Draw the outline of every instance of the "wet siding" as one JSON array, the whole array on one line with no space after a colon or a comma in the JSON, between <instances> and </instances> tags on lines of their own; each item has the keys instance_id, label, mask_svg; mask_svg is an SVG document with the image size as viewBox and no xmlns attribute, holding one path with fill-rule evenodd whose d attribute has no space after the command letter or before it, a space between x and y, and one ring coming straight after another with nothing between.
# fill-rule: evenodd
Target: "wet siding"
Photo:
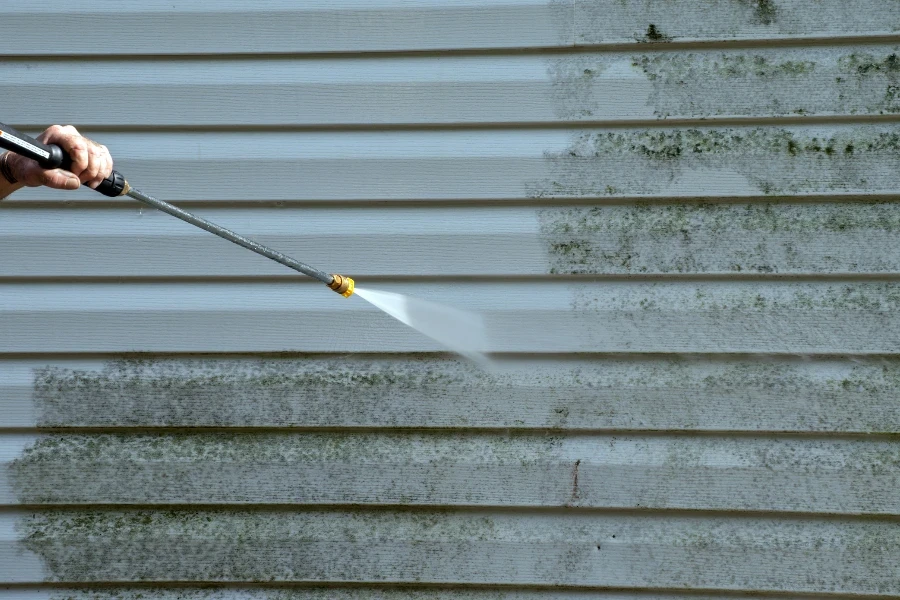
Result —
<instances>
[{"instance_id":1,"label":"wet siding","mask_svg":"<svg viewBox=\"0 0 900 600\"><path fill-rule=\"evenodd\" d=\"M892 0L670 0L516 0L238 1L182 7L155 0L124 1L110 12L93 4L45 0L0 11L0 88L6 120L31 132L53 122L71 122L108 146L131 183L318 266L356 276L360 283L478 310L485 315L496 360L489 371L464 362L355 298L347 301L259 257L129 201L35 189L0 204L0 580L0 597L34 600L315 600L596 600L828 597L900 597L900 210L900 6ZM103 42L80 33L87 24L104 32Z\"/></svg>"}]
</instances>

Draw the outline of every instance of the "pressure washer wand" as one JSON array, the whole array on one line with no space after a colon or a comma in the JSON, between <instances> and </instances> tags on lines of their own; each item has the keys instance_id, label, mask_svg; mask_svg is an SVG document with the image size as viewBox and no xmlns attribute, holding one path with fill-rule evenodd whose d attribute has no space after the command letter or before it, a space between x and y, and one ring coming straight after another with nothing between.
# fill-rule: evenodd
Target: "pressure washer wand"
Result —
<instances>
[{"instance_id":1,"label":"pressure washer wand","mask_svg":"<svg viewBox=\"0 0 900 600\"><path fill-rule=\"evenodd\" d=\"M347 298L353 293L353 280L345 276L328 274L284 254L195 215L169 203L153 197L131 187L125 180L123 191L120 195L126 195L141 202L232 242L324 283Z\"/></svg>"},{"instance_id":2,"label":"pressure washer wand","mask_svg":"<svg viewBox=\"0 0 900 600\"><path fill-rule=\"evenodd\" d=\"M279 252L193 214L167 202L160 200L131 187L119 171L114 171L95 190L100 193L109 197L128 196L150 206L252 251L324 283L331 289L345 297L353 295L355 282L351 278L336 274L328 274ZM44 169L65 168L71 167L71 159L60 146L44 144L0 122L0 147L34 160Z\"/></svg>"}]
</instances>

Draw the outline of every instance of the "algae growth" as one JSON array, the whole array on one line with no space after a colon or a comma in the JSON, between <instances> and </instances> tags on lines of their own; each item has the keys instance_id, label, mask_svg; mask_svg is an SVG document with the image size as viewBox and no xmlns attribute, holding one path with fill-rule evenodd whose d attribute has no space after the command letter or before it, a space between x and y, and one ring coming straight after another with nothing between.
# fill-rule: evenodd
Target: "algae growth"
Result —
<instances>
[{"instance_id":1,"label":"algae growth","mask_svg":"<svg viewBox=\"0 0 900 600\"><path fill-rule=\"evenodd\" d=\"M551 274L664 273L844 273L900 272L900 260L895 260L892 254L872 250L870 244L890 244L892 237L900 232L900 207L896 203L853 200L845 203L705 203L653 204L642 202L627 205L545 208L538 211L542 237L547 245Z\"/></svg>"},{"instance_id":2,"label":"algae growth","mask_svg":"<svg viewBox=\"0 0 900 600\"><path fill-rule=\"evenodd\" d=\"M545 153L549 175L546 179L528 182L525 191L532 198L583 198L617 196L730 196L871 193L893 193L900 184L900 133L882 128L856 127L819 133L804 129L760 128L590 130L574 134L568 147ZM678 186L683 178L690 182Z\"/></svg>"}]
</instances>

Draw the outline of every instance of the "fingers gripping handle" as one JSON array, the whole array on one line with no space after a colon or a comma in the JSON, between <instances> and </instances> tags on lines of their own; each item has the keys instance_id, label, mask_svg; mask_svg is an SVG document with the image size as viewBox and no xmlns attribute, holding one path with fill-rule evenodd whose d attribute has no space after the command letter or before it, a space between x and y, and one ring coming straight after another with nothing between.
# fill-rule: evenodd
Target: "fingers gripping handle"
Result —
<instances>
[{"instance_id":1,"label":"fingers gripping handle","mask_svg":"<svg viewBox=\"0 0 900 600\"><path fill-rule=\"evenodd\" d=\"M60 146L44 144L0 122L0 147L36 161L44 169L62 168L67 169L71 167L72 160ZM100 193L110 197L120 196L124 193L126 182L124 177L117 171L113 171L95 190Z\"/></svg>"},{"instance_id":2,"label":"fingers gripping handle","mask_svg":"<svg viewBox=\"0 0 900 600\"><path fill-rule=\"evenodd\" d=\"M123 175L117 171L113 170L109 176L105 179L94 189L98 192L109 197L115 197L123 195L126 185L126 181ZM51 150L51 155L62 155L62 160L58 167L68 170L71 166L72 162L67 153L58 146L54 145L47 145ZM57 168L55 167L47 167L40 165L45 168Z\"/></svg>"}]
</instances>

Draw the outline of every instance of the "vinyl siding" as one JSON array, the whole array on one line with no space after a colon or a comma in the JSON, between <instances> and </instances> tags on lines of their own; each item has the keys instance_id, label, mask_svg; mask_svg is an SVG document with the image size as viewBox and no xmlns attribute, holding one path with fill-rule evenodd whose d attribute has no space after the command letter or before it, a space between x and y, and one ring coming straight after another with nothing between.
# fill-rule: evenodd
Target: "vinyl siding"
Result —
<instances>
[{"instance_id":1,"label":"vinyl siding","mask_svg":"<svg viewBox=\"0 0 900 600\"><path fill-rule=\"evenodd\" d=\"M900 5L886 0L531 1L379 0L224 2L119 1L114 11L93 3L44 0L0 8L0 87L5 121L34 133L53 122L71 123L108 146L131 184L326 270L350 274L361 284L475 310L485 315L494 362L486 369L467 363L356 298L345 300L286 269L130 200L38 189L22 190L0 207L0 599L369 600L709 600L713 598L900 597L900 404L900 217L895 200L900 186Z\"/></svg>"}]
</instances>

